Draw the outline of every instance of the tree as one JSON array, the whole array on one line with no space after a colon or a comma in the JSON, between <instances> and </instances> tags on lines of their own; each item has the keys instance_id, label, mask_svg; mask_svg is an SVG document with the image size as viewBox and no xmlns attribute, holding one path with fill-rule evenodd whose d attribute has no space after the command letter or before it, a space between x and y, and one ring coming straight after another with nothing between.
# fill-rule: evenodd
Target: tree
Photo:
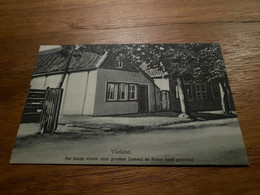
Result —
<instances>
[{"instance_id":1,"label":"tree","mask_svg":"<svg viewBox=\"0 0 260 195\"><path fill-rule=\"evenodd\" d=\"M200 66L202 66L206 67L204 79L208 82L214 81L218 81L219 83L220 92L221 98L222 109L224 113L229 114L231 113L230 97L231 97L229 84L223 58L219 44L213 44L211 45L205 49L200 50L199 54L201 58Z\"/></svg>"},{"instance_id":2,"label":"tree","mask_svg":"<svg viewBox=\"0 0 260 195\"><path fill-rule=\"evenodd\" d=\"M149 67L158 69L166 72L169 74L166 76L176 79L178 88L179 98L181 108L181 112L180 117L189 118L190 116L189 104L188 103L186 91L184 85L184 81L192 80L193 75L191 74L195 64L196 64L196 59L194 62L194 49L187 44L178 44L174 45L166 44L161 44L159 45L147 45L148 48L142 49L140 50L149 50L148 55L143 56L146 58L146 63L148 63Z\"/></svg>"},{"instance_id":3,"label":"tree","mask_svg":"<svg viewBox=\"0 0 260 195\"><path fill-rule=\"evenodd\" d=\"M62 49L60 52L61 54L67 61L65 65L64 71L62 75L61 76L56 88L62 88L62 86L64 82L66 75L68 72L70 63L74 53L76 46L74 45L64 45L63 44Z\"/></svg>"},{"instance_id":4,"label":"tree","mask_svg":"<svg viewBox=\"0 0 260 195\"><path fill-rule=\"evenodd\" d=\"M220 85L221 94L222 106L224 113L230 113L229 93L228 80L220 47L220 44L159 44L157 45L138 45L138 48L134 51L140 61L144 61L150 66L148 67L159 69L167 72L169 77L176 78L179 94L180 103L181 107L181 117L189 117L190 115L189 105L188 104L186 91L184 85L184 81L195 82L206 82L219 81ZM140 54L136 54L137 50Z\"/></svg>"}]
</instances>

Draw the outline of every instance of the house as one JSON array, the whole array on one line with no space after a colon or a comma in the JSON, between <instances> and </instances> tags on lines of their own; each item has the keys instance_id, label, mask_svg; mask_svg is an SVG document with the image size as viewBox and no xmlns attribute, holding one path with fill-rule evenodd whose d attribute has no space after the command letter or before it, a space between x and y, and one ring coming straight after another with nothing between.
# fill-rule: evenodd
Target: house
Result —
<instances>
[{"instance_id":1,"label":"house","mask_svg":"<svg viewBox=\"0 0 260 195\"><path fill-rule=\"evenodd\" d=\"M155 112L161 110L160 94L160 90L151 77L139 67L134 67L129 65L121 59L114 56L107 52L102 55L93 52L83 51L80 48L73 53L80 54L80 57L76 55L72 57L69 65L68 72L65 77L62 87L64 89L62 99L60 111L60 115L89 115L93 116L114 115L136 113ZM62 48L58 48L39 52L31 83L31 89L46 89L47 87L54 88L56 87L65 69L66 63L69 61L61 53Z\"/></svg>"},{"instance_id":2,"label":"house","mask_svg":"<svg viewBox=\"0 0 260 195\"><path fill-rule=\"evenodd\" d=\"M199 111L218 110L222 110L221 99L221 94L222 92L218 82L216 80L211 82L202 83L186 82L184 83L184 87L186 91L189 107L191 111ZM170 111L180 112L181 108L180 105L178 87L176 79L168 76L167 72L160 70L148 67L144 62L140 67L144 71L153 79L155 83L160 89L161 95L161 99L162 111L167 111L172 110ZM235 110L235 108L230 88L228 88L229 96L229 102L231 110Z\"/></svg>"},{"instance_id":3,"label":"house","mask_svg":"<svg viewBox=\"0 0 260 195\"><path fill-rule=\"evenodd\" d=\"M161 111L170 111L171 107L170 106L170 82L168 77L167 79L167 72L160 70L148 67L149 66L145 63L142 63L140 66L141 69L154 80L155 84L159 87L160 91L160 97L161 107Z\"/></svg>"}]
</instances>

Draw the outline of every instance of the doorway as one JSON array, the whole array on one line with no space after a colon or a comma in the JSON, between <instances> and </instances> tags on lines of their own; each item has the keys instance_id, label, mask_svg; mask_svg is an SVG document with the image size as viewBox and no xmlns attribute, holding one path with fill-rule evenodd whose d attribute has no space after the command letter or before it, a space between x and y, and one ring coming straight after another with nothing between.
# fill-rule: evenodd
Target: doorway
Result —
<instances>
[{"instance_id":1,"label":"doorway","mask_svg":"<svg viewBox=\"0 0 260 195\"><path fill-rule=\"evenodd\" d=\"M146 85L139 85L139 103L138 101L139 109L139 113L144 113L149 112L149 107L148 109L149 104L148 99L148 86Z\"/></svg>"}]
</instances>

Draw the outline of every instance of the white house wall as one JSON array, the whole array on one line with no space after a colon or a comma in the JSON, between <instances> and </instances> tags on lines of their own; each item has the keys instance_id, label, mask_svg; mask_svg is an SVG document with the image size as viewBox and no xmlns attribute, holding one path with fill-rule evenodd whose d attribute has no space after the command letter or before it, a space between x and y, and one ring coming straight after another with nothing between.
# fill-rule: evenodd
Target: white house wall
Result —
<instances>
[{"instance_id":1,"label":"white house wall","mask_svg":"<svg viewBox=\"0 0 260 195\"><path fill-rule=\"evenodd\" d=\"M85 100L84 97L86 92L86 88L88 73L86 72L78 72L76 73L70 73L68 76L68 81L65 83L67 83L66 90L63 95L65 99L65 100L61 114L66 115L80 115L82 114L83 106Z\"/></svg>"},{"instance_id":2,"label":"white house wall","mask_svg":"<svg viewBox=\"0 0 260 195\"><path fill-rule=\"evenodd\" d=\"M97 75L97 71L93 70L95 71L86 72L78 72L67 74L64 81L62 88L64 89L62 98L60 114L63 115L93 115L93 111L95 94L96 79ZM45 89L48 87L52 88L56 88L62 74L57 74L55 75L35 77L31 80L31 89Z\"/></svg>"},{"instance_id":3,"label":"white house wall","mask_svg":"<svg viewBox=\"0 0 260 195\"><path fill-rule=\"evenodd\" d=\"M154 112L155 110L155 101L154 84L143 75L142 73L138 72L134 72L118 70L110 69L98 69L98 73L96 91L96 95L94 109L94 116L103 115L115 115L120 114L137 113L138 111L138 101L125 101L119 102L121 101L111 102L106 102L106 92L107 82L113 82L132 83L139 84L148 85L148 92L149 108L149 112Z\"/></svg>"},{"instance_id":4,"label":"white house wall","mask_svg":"<svg viewBox=\"0 0 260 195\"><path fill-rule=\"evenodd\" d=\"M51 75L46 77L45 88L49 87L50 88L56 88L60 80L61 74L57 75L59 74L55 75Z\"/></svg>"},{"instance_id":5,"label":"white house wall","mask_svg":"<svg viewBox=\"0 0 260 195\"><path fill-rule=\"evenodd\" d=\"M169 91L170 90L169 85L169 79L167 78L154 78L154 81L156 85L161 89L159 90L168 90Z\"/></svg>"},{"instance_id":6,"label":"white house wall","mask_svg":"<svg viewBox=\"0 0 260 195\"><path fill-rule=\"evenodd\" d=\"M93 115L95 101L96 93L97 75L97 70L93 70L88 73L88 76L86 80L87 84L85 100L84 102L83 113L81 114L86 115Z\"/></svg>"},{"instance_id":7,"label":"white house wall","mask_svg":"<svg viewBox=\"0 0 260 195\"><path fill-rule=\"evenodd\" d=\"M40 76L42 77L32 78L30 86L31 86L31 89L45 89L44 85L45 87L46 76Z\"/></svg>"},{"instance_id":8,"label":"white house wall","mask_svg":"<svg viewBox=\"0 0 260 195\"><path fill-rule=\"evenodd\" d=\"M61 74L56 74L58 75L42 76L32 78L31 83L31 89L46 89L48 87L52 88L56 88L61 76Z\"/></svg>"},{"instance_id":9,"label":"white house wall","mask_svg":"<svg viewBox=\"0 0 260 195\"><path fill-rule=\"evenodd\" d=\"M56 87L60 79L61 75L62 74L58 74L54 75L46 76L41 76L32 78L31 83L31 89L46 89L48 87ZM67 74L64 80L64 84L63 82L62 88L64 89L62 98L60 114L63 114L64 103L66 91L67 87L66 88L68 76Z\"/></svg>"}]
</instances>

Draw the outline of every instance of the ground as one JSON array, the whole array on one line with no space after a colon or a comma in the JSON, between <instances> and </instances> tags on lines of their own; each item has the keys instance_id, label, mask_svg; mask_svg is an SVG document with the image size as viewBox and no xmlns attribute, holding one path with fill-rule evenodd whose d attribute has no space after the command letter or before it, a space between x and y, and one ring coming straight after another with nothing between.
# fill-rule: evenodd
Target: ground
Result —
<instances>
[{"instance_id":1,"label":"ground","mask_svg":"<svg viewBox=\"0 0 260 195\"><path fill-rule=\"evenodd\" d=\"M222 113L222 111L205 111L203 112L196 112L192 113L192 117L190 119L177 117L180 114L173 112L143 113L144 114L133 114L113 116L92 117L90 116L70 116L72 115L66 116L66 115L59 118L59 124L56 133L69 133L73 134L77 133L86 134L102 134L105 130L105 132L112 131L131 131L144 129L159 128L167 126L195 121L218 120L218 119L233 118L237 115L227 115ZM37 134L39 129L39 123L21 123L16 137L22 137Z\"/></svg>"},{"instance_id":2,"label":"ground","mask_svg":"<svg viewBox=\"0 0 260 195\"><path fill-rule=\"evenodd\" d=\"M176 122L181 119L176 119L170 124L165 119L161 125L156 122L149 124L148 122L140 123L142 125L133 127L129 123L124 125L119 128L107 127L90 128L86 122L63 124L59 126L60 129L54 134L48 134L42 135L29 133L26 135L18 136L13 152L11 160L12 163L61 163L76 164L80 163L85 164L105 164L109 163L116 164L175 164L179 165L200 164L214 165L216 164L229 165L233 164L242 165L247 165L247 158L240 129L237 118L231 118L210 120L188 121L182 121ZM103 118L104 124L111 124L107 122L108 118ZM27 125L21 124L21 130ZM30 124L31 127L38 127L34 124ZM115 155L115 149L119 154ZM119 121L113 117L114 121ZM101 117L98 121L102 121Z\"/></svg>"}]
</instances>

